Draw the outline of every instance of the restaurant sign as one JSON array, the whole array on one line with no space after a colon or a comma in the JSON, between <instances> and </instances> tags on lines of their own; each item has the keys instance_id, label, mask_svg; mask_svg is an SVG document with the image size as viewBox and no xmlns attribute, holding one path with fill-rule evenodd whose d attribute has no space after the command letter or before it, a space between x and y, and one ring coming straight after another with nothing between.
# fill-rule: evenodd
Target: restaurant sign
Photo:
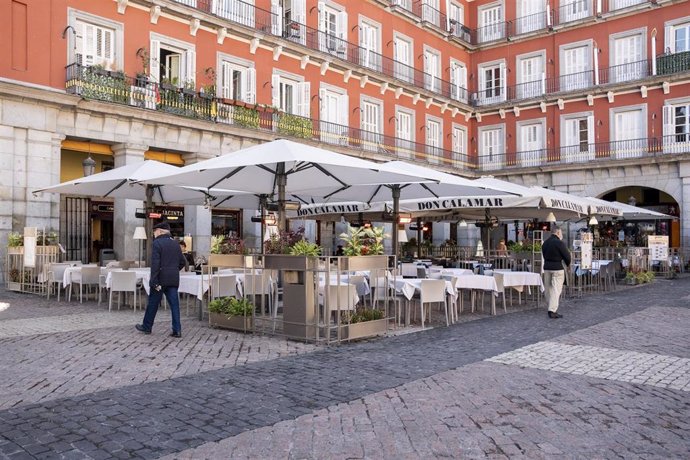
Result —
<instances>
[{"instance_id":1,"label":"restaurant sign","mask_svg":"<svg viewBox=\"0 0 690 460\"><path fill-rule=\"evenodd\" d=\"M356 213L369 211L371 207L365 203L342 203L330 205L329 204L307 205L302 206L297 212L298 217L304 217L321 215L334 214Z\"/></svg>"}]
</instances>

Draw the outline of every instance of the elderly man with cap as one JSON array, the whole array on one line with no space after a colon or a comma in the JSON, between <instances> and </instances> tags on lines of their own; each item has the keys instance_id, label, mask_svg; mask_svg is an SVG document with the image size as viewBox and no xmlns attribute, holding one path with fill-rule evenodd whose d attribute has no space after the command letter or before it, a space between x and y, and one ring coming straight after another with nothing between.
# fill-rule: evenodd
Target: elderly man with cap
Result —
<instances>
[{"instance_id":1,"label":"elderly man with cap","mask_svg":"<svg viewBox=\"0 0 690 460\"><path fill-rule=\"evenodd\" d=\"M146 334L151 333L156 314L164 293L170 306L172 318L172 328L171 337L181 338L181 329L178 290L179 284L179 272L185 265L185 260L178 242L173 239L170 232L170 225L166 222L161 222L153 227L154 240L152 245L150 287L150 293L143 323L135 325L137 330Z\"/></svg>"}]
</instances>

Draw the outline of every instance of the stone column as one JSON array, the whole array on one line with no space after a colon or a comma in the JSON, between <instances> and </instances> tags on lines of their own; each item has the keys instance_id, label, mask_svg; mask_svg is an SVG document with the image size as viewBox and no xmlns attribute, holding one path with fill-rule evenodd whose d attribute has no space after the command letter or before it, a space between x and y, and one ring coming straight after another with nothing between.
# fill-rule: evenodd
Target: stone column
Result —
<instances>
[{"instance_id":1,"label":"stone column","mask_svg":"<svg viewBox=\"0 0 690 460\"><path fill-rule=\"evenodd\" d=\"M192 235L192 246L191 250L197 257L202 255L207 257L210 252L212 214L211 208L206 208L203 206L188 205L184 207L184 227L185 235Z\"/></svg>"},{"instance_id":2,"label":"stone column","mask_svg":"<svg viewBox=\"0 0 690 460\"><path fill-rule=\"evenodd\" d=\"M113 240L114 251L118 260L137 260L139 252L139 241L133 239L134 232L136 227L144 225L144 221L136 218L135 213L138 208L144 208L144 200L115 199L114 205ZM148 149L148 145L125 143L127 144L117 144L112 146L114 161L115 168L128 164L144 160L144 154ZM147 235L150 242L152 235Z\"/></svg>"},{"instance_id":3,"label":"stone column","mask_svg":"<svg viewBox=\"0 0 690 460\"><path fill-rule=\"evenodd\" d=\"M690 161L681 161L679 164L679 175L681 179L682 195L679 205L680 209L680 226L681 238L680 242L681 246L686 247L690 246Z\"/></svg>"}]
</instances>

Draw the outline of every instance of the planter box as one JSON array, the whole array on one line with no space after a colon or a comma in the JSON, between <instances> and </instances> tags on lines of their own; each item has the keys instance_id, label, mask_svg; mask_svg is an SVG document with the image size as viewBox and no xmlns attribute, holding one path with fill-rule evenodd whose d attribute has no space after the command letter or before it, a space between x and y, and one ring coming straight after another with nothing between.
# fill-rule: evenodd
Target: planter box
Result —
<instances>
[{"instance_id":1,"label":"planter box","mask_svg":"<svg viewBox=\"0 0 690 460\"><path fill-rule=\"evenodd\" d=\"M319 258L314 256L300 256L284 255L270 254L264 256L264 267L267 269L300 271L315 270L318 268L318 264Z\"/></svg>"},{"instance_id":2,"label":"planter box","mask_svg":"<svg viewBox=\"0 0 690 460\"><path fill-rule=\"evenodd\" d=\"M7 253L9 254L22 255L24 252L24 247L22 246L14 246L12 247L8 247L7 249Z\"/></svg>"},{"instance_id":3,"label":"planter box","mask_svg":"<svg viewBox=\"0 0 690 460\"><path fill-rule=\"evenodd\" d=\"M370 270L395 268L388 266L389 255L373 255L371 256L355 256L343 258L340 262L340 268L347 271Z\"/></svg>"},{"instance_id":4,"label":"planter box","mask_svg":"<svg viewBox=\"0 0 690 460\"><path fill-rule=\"evenodd\" d=\"M8 282L7 283L7 290L16 291L20 291L22 290L22 286L21 283L17 282L10 281Z\"/></svg>"},{"instance_id":5,"label":"planter box","mask_svg":"<svg viewBox=\"0 0 690 460\"><path fill-rule=\"evenodd\" d=\"M48 246L37 246L36 249L36 254L39 255L58 255L59 253L59 247L57 246L50 245Z\"/></svg>"},{"instance_id":6,"label":"planter box","mask_svg":"<svg viewBox=\"0 0 690 460\"><path fill-rule=\"evenodd\" d=\"M209 254L208 265L211 266L216 267L233 268L245 268L245 256L238 254Z\"/></svg>"},{"instance_id":7,"label":"planter box","mask_svg":"<svg viewBox=\"0 0 690 460\"><path fill-rule=\"evenodd\" d=\"M368 321L341 326L341 338L344 339L350 340L387 334L388 325L388 318L383 318L383 319Z\"/></svg>"},{"instance_id":8,"label":"planter box","mask_svg":"<svg viewBox=\"0 0 690 460\"><path fill-rule=\"evenodd\" d=\"M210 326L215 327L240 331L245 332L249 332L253 331L253 321L251 316L243 317L245 316L238 316L228 317L223 314L213 313L209 313L209 322Z\"/></svg>"}]
</instances>

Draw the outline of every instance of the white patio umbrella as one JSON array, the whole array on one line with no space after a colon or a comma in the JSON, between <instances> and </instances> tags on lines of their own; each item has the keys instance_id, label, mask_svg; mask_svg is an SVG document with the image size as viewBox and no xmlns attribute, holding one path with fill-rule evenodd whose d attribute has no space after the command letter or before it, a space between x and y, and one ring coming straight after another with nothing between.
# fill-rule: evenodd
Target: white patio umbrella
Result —
<instances>
[{"instance_id":1,"label":"white patio umbrella","mask_svg":"<svg viewBox=\"0 0 690 460\"><path fill-rule=\"evenodd\" d=\"M214 189L210 190L191 187L184 187L174 184L168 185L148 184L140 182L164 174L173 174L181 168L153 160L138 161L103 172L80 178L37 190L32 193L58 193L62 194L131 199L145 201L145 207L148 211L153 207L153 203L171 204L210 205L219 196L238 195L235 191ZM152 223L149 218L145 223L147 235L151 235ZM150 245L147 249L147 260L150 260Z\"/></svg>"},{"instance_id":2,"label":"white patio umbrella","mask_svg":"<svg viewBox=\"0 0 690 460\"><path fill-rule=\"evenodd\" d=\"M621 214L615 217L621 217L625 220L653 220L676 219L675 216L670 215L647 209L615 201L611 202L592 197L588 197L588 199L600 204L599 207L595 208L592 213L594 215L604 217L606 217L599 212L599 209L604 209L611 206L621 210Z\"/></svg>"},{"instance_id":3,"label":"white patio umbrella","mask_svg":"<svg viewBox=\"0 0 690 460\"><path fill-rule=\"evenodd\" d=\"M183 167L173 174L143 181L150 184L171 184L195 186L210 189L216 188L238 190L272 199L277 198L278 208L278 225L282 230L285 226L285 204L287 195L299 195L305 197L313 197L312 189L318 189L326 193L342 191L364 184L401 183L432 181L432 179L382 169L380 164L315 147L286 140L277 140L230 153Z\"/></svg>"},{"instance_id":4,"label":"white patio umbrella","mask_svg":"<svg viewBox=\"0 0 690 460\"><path fill-rule=\"evenodd\" d=\"M391 203L391 212L394 223L398 221L401 200L430 199L451 196L459 199L466 196L479 197L488 197L498 195L509 195L513 192L506 192L498 190L488 185L479 184L475 181L421 166L401 161L391 161L379 166L382 171L394 173L400 173L414 177L432 179L434 183L419 181L408 183L394 181L342 190L338 190L328 193L324 190L308 190L312 195L322 195L322 199L312 201L321 203L321 207L331 203L353 202L361 202L371 206L373 204L387 201ZM394 231L392 235L393 248L397 248L398 232Z\"/></svg>"}]
</instances>

